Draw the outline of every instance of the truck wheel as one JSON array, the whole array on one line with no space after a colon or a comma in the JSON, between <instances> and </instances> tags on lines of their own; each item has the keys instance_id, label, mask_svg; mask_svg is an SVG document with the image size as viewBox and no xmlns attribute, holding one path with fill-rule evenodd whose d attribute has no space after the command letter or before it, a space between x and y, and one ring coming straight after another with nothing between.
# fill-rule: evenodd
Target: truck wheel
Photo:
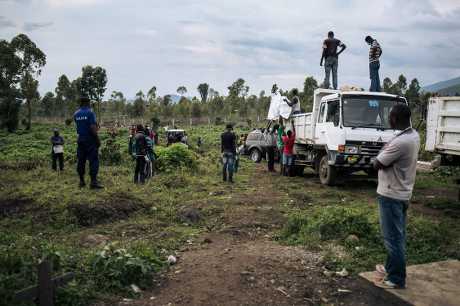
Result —
<instances>
[{"instance_id":1,"label":"truck wheel","mask_svg":"<svg viewBox=\"0 0 460 306\"><path fill-rule=\"evenodd\" d=\"M329 165L328 162L328 156L324 155L321 160L319 166L319 177L322 184L331 186L335 184L337 176L337 169L334 167Z\"/></svg>"},{"instance_id":2,"label":"truck wheel","mask_svg":"<svg viewBox=\"0 0 460 306\"><path fill-rule=\"evenodd\" d=\"M256 150L255 148L250 151L250 159L256 163L259 163L261 161L262 157L262 156L261 152L257 149Z\"/></svg>"}]
</instances>

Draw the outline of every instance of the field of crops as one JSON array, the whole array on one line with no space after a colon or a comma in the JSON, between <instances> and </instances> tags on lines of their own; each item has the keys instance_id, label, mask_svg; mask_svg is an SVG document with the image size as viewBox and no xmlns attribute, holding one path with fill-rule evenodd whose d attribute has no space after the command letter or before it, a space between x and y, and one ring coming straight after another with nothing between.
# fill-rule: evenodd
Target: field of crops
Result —
<instances>
[{"instance_id":1,"label":"field of crops","mask_svg":"<svg viewBox=\"0 0 460 306\"><path fill-rule=\"evenodd\" d=\"M321 255L323 264L330 269L346 269L354 274L370 268L385 257L380 237L375 199L375 183L358 178L337 187L323 187L308 170L303 177L287 178L265 174L263 168L243 158L234 186L222 185L219 156L219 136L224 126L200 126L187 129L191 148L184 151L182 146L157 147L160 168L158 175L144 185L133 185L132 180L134 164L127 152L128 130L120 130L114 139L102 131L102 162L100 178L106 189L99 191L79 189L75 166L76 137L73 127L58 126L65 141L65 169L61 174L50 170L50 139L54 125L34 125L32 132L19 131L12 134L0 133L0 297L0 305L10 305L14 292L36 283L36 265L42 258L48 258L54 262L55 275L69 270L76 273L76 278L67 286L57 291L57 305L88 305L96 301L116 301L122 298L136 298L139 294L131 288L133 284L144 290L154 287L168 268L166 258L210 231L215 232L229 227L243 229L241 222L255 222L249 213L260 213L268 204L273 211L256 224L259 228L266 224L268 233L276 243L287 246L298 245ZM460 259L460 207L457 201L452 169L443 169L434 173L418 173L415 196L410 208L408 234L408 259L411 264L451 258ZM204 147L199 151L194 144L200 135L204 141ZM191 208L197 209L200 214L196 221L190 213Z\"/></svg>"}]
</instances>

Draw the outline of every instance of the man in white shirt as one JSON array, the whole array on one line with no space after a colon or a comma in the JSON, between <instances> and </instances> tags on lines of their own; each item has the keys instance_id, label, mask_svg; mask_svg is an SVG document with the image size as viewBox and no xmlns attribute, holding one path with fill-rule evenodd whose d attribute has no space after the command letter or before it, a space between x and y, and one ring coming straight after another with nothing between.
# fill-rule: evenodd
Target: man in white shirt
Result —
<instances>
[{"instance_id":1,"label":"man in white shirt","mask_svg":"<svg viewBox=\"0 0 460 306\"><path fill-rule=\"evenodd\" d=\"M393 129L398 130L397 135L385 145L374 162L374 168L379 171L377 192L379 196L379 202L380 224L385 246L387 250L387 259L385 265L376 265L376 271L378 278L374 285L384 288L405 288L406 270L405 250L406 242L406 219L408 204L411 197L415 181L417 160L420 143L419 135L411 126L411 112L407 104L396 104L390 112L390 124Z\"/></svg>"}]
</instances>

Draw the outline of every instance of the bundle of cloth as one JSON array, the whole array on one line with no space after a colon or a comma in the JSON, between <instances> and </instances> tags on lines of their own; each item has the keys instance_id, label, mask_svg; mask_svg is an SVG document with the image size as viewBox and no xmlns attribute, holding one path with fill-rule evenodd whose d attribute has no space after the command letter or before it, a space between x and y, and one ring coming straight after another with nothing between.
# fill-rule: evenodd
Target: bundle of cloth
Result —
<instances>
[{"instance_id":1,"label":"bundle of cloth","mask_svg":"<svg viewBox=\"0 0 460 306\"><path fill-rule=\"evenodd\" d=\"M296 113L300 113L300 100L296 95L291 102L286 96L282 96L278 89L276 92L271 95L271 101L267 117L268 120L275 120L281 118L288 119L291 115Z\"/></svg>"}]
</instances>

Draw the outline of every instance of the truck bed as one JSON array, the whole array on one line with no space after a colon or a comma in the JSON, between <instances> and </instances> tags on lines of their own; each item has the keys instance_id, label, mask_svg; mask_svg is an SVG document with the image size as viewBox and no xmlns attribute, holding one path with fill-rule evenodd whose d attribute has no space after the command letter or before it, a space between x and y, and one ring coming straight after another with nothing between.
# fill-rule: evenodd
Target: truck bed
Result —
<instances>
[{"instance_id":1,"label":"truck bed","mask_svg":"<svg viewBox=\"0 0 460 306\"><path fill-rule=\"evenodd\" d=\"M426 145L426 150L443 154L460 155L460 97L434 97L436 98L431 98L428 107Z\"/></svg>"}]
</instances>

